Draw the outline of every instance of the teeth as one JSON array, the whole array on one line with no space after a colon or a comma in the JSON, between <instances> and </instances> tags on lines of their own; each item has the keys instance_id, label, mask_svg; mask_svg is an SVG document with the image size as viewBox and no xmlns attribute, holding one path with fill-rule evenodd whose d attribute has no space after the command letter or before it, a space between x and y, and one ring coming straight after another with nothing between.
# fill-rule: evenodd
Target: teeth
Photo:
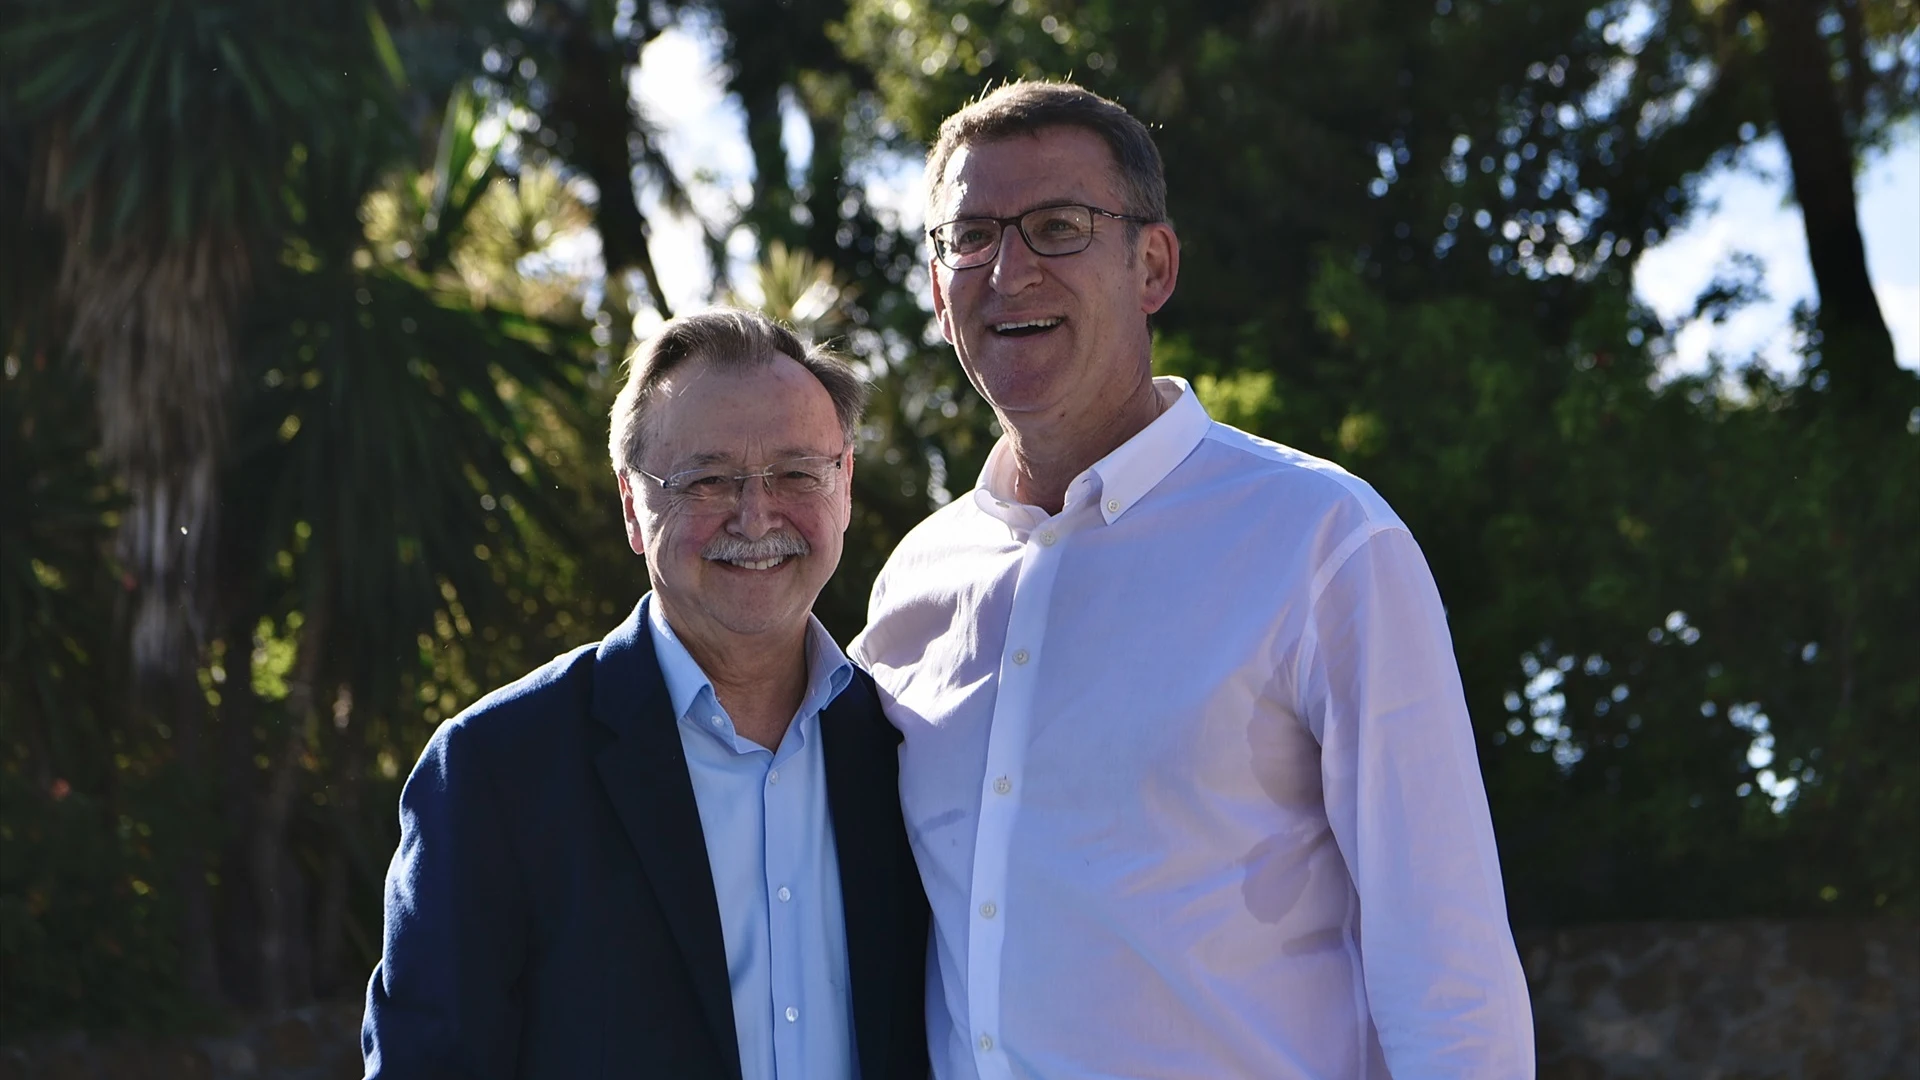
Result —
<instances>
[{"instance_id":1,"label":"teeth","mask_svg":"<svg viewBox=\"0 0 1920 1080\"><path fill-rule=\"evenodd\" d=\"M739 560L730 560L735 565L752 570L766 570L774 568L785 561L784 555L768 559L755 561Z\"/></svg>"},{"instance_id":2,"label":"teeth","mask_svg":"<svg viewBox=\"0 0 1920 1080\"><path fill-rule=\"evenodd\" d=\"M1045 318L995 324L993 328L996 332L1007 332L1013 330L1029 328L1050 328L1058 325L1065 320L1057 318Z\"/></svg>"}]
</instances>

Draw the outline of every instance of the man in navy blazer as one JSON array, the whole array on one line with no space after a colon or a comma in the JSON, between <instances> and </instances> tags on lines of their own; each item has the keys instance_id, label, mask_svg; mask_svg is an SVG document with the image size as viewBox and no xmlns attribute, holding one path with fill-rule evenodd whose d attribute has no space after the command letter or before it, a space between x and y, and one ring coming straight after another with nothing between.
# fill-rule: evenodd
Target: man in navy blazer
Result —
<instances>
[{"instance_id":1,"label":"man in navy blazer","mask_svg":"<svg viewBox=\"0 0 1920 1080\"><path fill-rule=\"evenodd\" d=\"M652 590L606 639L563 655L439 727L401 794L402 839L387 878L384 953L370 981L362 1041L369 1078L646 1077L748 1080L925 1078L930 1073L922 1016L929 917L897 800L897 732L884 720L871 679L850 664L810 612L838 560L850 512L851 451L865 390L848 366L755 314L712 312L672 321L639 351L613 413L612 451L631 546L646 557Z\"/></svg>"}]
</instances>

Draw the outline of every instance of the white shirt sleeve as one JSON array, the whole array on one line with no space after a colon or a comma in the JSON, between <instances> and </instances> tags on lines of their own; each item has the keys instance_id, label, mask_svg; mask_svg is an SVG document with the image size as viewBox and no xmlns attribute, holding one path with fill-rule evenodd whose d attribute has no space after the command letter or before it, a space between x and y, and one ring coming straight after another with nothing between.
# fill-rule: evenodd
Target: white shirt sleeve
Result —
<instances>
[{"instance_id":1,"label":"white shirt sleeve","mask_svg":"<svg viewBox=\"0 0 1920 1080\"><path fill-rule=\"evenodd\" d=\"M1398 1080L1440 1077L1532 1078L1535 1052L1527 990L1508 924L1493 832L1462 687L1439 594L1416 542L1401 526L1367 524L1337 547L1315 579L1325 585L1311 601L1295 671L1296 707L1320 744L1326 811L1359 897L1360 941L1368 1005L1391 1073Z\"/></svg>"}]
</instances>

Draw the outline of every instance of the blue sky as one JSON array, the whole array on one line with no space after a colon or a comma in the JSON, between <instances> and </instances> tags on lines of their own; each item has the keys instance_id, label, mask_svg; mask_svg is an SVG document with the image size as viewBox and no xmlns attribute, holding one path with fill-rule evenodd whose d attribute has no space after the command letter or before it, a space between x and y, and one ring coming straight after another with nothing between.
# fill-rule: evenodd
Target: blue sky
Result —
<instances>
[{"instance_id":1,"label":"blue sky","mask_svg":"<svg viewBox=\"0 0 1920 1080\"><path fill-rule=\"evenodd\" d=\"M1642 255L1636 270L1635 292L1674 330L1662 371L1668 375L1702 370L1715 354L1731 366L1758 361L1784 372L1795 369L1790 311L1814 292L1800 216L1788 199L1785 155L1776 138L1754 142L1733 165L1703 178L1702 207L1685 226ZM749 197L752 168L740 105L725 95L709 32L696 25L671 29L648 45L630 85L646 116L659 128L664 151L681 177L706 180L695 187L696 209L707 221L726 220ZM1890 150L1872 155L1859 182L1860 214L1870 271L1902 365L1920 369L1920 124L1911 124ZM655 224L654 249L669 300L676 311L705 305L710 274L697 223L665 215L654 193L642 192L642 206ZM1723 324L1681 322L1716 271L1738 252L1755 256L1765 265L1768 300L1737 312ZM917 161L902 160L867 181L875 203L918 225L923 192ZM801 162L808 152L806 130L795 112L788 127L788 152ZM742 262L752 251L745 235L734 237L733 255ZM644 334L653 318L643 312L636 329Z\"/></svg>"},{"instance_id":2,"label":"blue sky","mask_svg":"<svg viewBox=\"0 0 1920 1080\"><path fill-rule=\"evenodd\" d=\"M1786 158L1777 138L1757 141L1734 167L1708 176L1703 183L1705 211L1642 257L1636 271L1636 292L1670 325L1678 324L1720 264L1739 251L1757 256L1767 265L1765 284L1771 301L1742 310L1719 327L1703 320L1684 327L1675 338L1671 368L1698 371L1716 350L1729 363L1757 357L1780 371L1794 369L1790 315L1794 303L1813 298L1814 289L1800 213L1788 199ZM1872 280L1902 365L1920 368L1920 126L1909 125L1892 149L1869 157L1857 187L1862 231Z\"/></svg>"}]
</instances>

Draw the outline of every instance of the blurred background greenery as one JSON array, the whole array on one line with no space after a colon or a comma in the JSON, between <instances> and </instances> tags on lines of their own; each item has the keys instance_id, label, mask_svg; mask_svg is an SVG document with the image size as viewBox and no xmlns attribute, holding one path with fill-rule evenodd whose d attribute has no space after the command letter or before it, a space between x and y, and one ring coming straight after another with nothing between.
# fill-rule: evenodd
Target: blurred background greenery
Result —
<instances>
[{"instance_id":1,"label":"blurred background greenery","mask_svg":"<svg viewBox=\"0 0 1920 1080\"><path fill-rule=\"evenodd\" d=\"M62 1028L171 1028L357 992L375 959L399 783L433 727L487 689L614 625L645 586L623 538L605 457L604 415L634 327L671 314L663 280L709 272L703 296L755 303L854 354L876 384L847 556L819 611L843 639L859 629L870 579L901 533L975 475L995 430L929 324L921 242L861 181L917 152L942 116L994 79L1071 73L1157 127L1185 256L1180 292L1157 322L1159 367L1190 378L1218 417L1340 462L1376 484L1422 539L1450 610L1517 922L1916 912L1920 805L1920 391L1901 367L1865 269L1853 176L1920 103L1920 7L1912 0L780 0L308 0L4 0L0 28L0 1038ZM1705 173L1773 135L1783 143L1807 230L1818 301L1797 311L1795 370L1729 363L1677 378L1657 370L1673 330L1633 296L1634 261L1688 217ZM746 121L750 191L675 171L631 82L648 42L691 19L711 33ZM697 204L711 258L700 272L655 260L656 218ZM1736 272L1698 297L1696 317L1723 319L1764 289Z\"/></svg>"}]
</instances>

